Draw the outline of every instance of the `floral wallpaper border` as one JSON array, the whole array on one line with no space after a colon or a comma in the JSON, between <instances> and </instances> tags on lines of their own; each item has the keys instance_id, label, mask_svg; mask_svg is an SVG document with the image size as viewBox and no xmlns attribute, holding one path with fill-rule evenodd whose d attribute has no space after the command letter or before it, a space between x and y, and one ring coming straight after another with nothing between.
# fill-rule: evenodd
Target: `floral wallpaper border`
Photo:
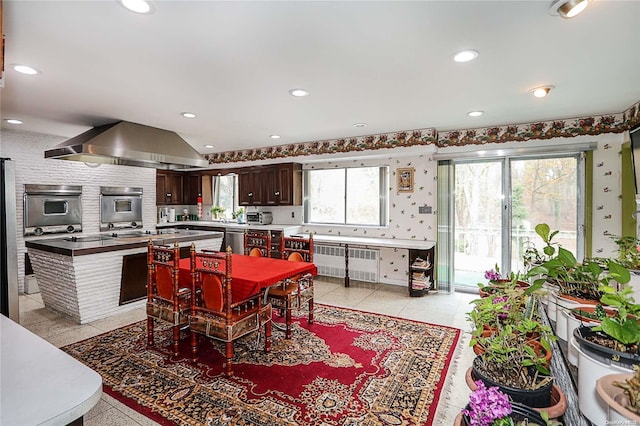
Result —
<instances>
[{"instance_id":1,"label":"floral wallpaper border","mask_svg":"<svg viewBox=\"0 0 640 426\"><path fill-rule=\"evenodd\" d=\"M342 152L349 152L434 144L439 147L535 140L586 135L596 135L606 133L619 133L634 127L640 123L640 100L621 113L540 122L441 132L431 128L403 131L349 138L333 139L268 147L251 150L233 151L204 155L210 164L250 161Z\"/></svg>"}]
</instances>

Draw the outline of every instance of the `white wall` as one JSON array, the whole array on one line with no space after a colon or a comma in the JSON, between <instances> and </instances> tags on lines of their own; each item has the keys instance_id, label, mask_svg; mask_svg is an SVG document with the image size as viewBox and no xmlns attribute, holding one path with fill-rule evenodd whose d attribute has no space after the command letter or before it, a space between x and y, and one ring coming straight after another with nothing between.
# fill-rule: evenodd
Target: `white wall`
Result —
<instances>
[{"instance_id":1,"label":"white wall","mask_svg":"<svg viewBox=\"0 0 640 426\"><path fill-rule=\"evenodd\" d=\"M26 250L23 242L28 239L57 238L65 235L61 234L39 237L23 237L23 197L25 184L59 184L82 185L82 233L87 234L99 232L100 215L99 210L99 186L134 186L143 188L143 223L145 228L154 229L156 224L155 191L156 170L138 167L120 166L102 164L98 165L88 165L82 162L44 159L44 151L67 139L63 137L3 129L0 133L0 156L15 160L16 176L16 208L17 214L19 291L24 292L24 254Z\"/></svg>"}]
</instances>

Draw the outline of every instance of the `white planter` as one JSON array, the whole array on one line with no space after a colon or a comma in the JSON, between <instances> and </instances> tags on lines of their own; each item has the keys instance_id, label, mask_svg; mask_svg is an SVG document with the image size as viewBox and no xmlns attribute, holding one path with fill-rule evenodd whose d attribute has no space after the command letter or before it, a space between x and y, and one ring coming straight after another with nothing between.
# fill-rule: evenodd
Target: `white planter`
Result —
<instances>
[{"instance_id":1,"label":"white planter","mask_svg":"<svg viewBox=\"0 0 640 426\"><path fill-rule=\"evenodd\" d=\"M611 365L607 360L601 359L597 359L590 354L581 349L575 339L571 339L570 343L574 348L578 355L578 392L579 408L583 415L589 419L595 425L606 425L609 413L608 406L599 396L596 391L596 383L599 378L609 374L624 373L632 373L632 370L616 365Z\"/></svg>"},{"instance_id":2,"label":"white planter","mask_svg":"<svg viewBox=\"0 0 640 426\"><path fill-rule=\"evenodd\" d=\"M553 286L548 286L549 289L547 297L547 314L549 319L555 321L556 317L556 311L557 295L558 295L557 291L557 287Z\"/></svg>"},{"instance_id":3,"label":"white planter","mask_svg":"<svg viewBox=\"0 0 640 426\"><path fill-rule=\"evenodd\" d=\"M566 332L567 334L567 341L569 342L568 349L568 360L571 365L576 366L578 365L578 354L575 348L571 343L573 339L573 331L577 328L583 325L597 325L599 322L594 322L583 320L582 321L578 319L569 311L564 311L563 314L565 317L567 328ZM593 305L587 304L580 304L576 306L576 308L585 307L593 307Z\"/></svg>"},{"instance_id":4,"label":"white planter","mask_svg":"<svg viewBox=\"0 0 640 426\"><path fill-rule=\"evenodd\" d=\"M569 336L568 333L568 327L567 318L569 314L570 309L581 305L580 303L565 298L559 295L556 300L558 305L556 308L556 327L555 331L558 338L566 342Z\"/></svg>"}]
</instances>

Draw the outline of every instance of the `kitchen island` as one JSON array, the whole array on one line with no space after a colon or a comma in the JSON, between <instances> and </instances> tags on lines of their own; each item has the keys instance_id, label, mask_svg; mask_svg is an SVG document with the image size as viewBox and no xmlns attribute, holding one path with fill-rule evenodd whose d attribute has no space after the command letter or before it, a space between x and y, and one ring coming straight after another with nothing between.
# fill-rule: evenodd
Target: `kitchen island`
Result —
<instances>
[{"instance_id":1,"label":"kitchen island","mask_svg":"<svg viewBox=\"0 0 640 426\"><path fill-rule=\"evenodd\" d=\"M178 243L185 258L191 244L195 244L197 249L220 250L224 235L219 232L213 232L189 230L161 230L89 235L71 235L63 238L32 240L25 243L45 306L68 316L82 324L141 307L146 303L146 260L147 246L151 240L156 244L171 244Z\"/></svg>"}]
</instances>

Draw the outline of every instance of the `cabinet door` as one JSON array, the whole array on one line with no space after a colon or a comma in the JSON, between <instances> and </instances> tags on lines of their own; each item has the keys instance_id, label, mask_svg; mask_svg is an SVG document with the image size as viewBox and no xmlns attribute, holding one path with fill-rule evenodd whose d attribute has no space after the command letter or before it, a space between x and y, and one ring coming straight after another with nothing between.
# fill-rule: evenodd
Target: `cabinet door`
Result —
<instances>
[{"instance_id":1,"label":"cabinet door","mask_svg":"<svg viewBox=\"0 0 640 426\"><path fill-rule=\"evenodd\" d=\"M171 194L170 199L170 204L176 205L183 204L183 175L179 173L172 173L168 175L169 193Z\"/></svg>"},{"instance_id":2,"label":"cabinet door","mask_svg":"<svg viewBox=\"0 0 640 426\"><path fill-rule=\"evenodd\" d=\"M200 173L188 173L186 177L185 186L183 196L183 204L196 205L198 196L202 194L202 177Z\"/></svg>"},{"instance_id":3,"label":"cabinet door","mask_svg":"<svg viewBox=\"0 0 640 426\"><path fill-rule=\"evenodd\" d=\"M262 205L263 199L261 169L252 168L239 172L238 177L239 203L241 205Z\"/></svg>"},{"instance_id":4,"label":"cabinet door","mask_svg":"<svg viewBox=\"0 0 640 426\"><path fill-rule=\"evenodd\" d=\"M167 196L168 188L168 182L167 175L161 172L157 172L156 179L156 205L164 205L168 204Z\"/></svg>"},{"instance_id":5,"label":"cabinet door","mask_svg":"<svg viewBox=\"0 0 640 426\"><path fill-rule=\"evenodd\" d=\"M278 180L278 167L268 167L262 169L261 174L261 178L263 186L263 197L266 205L278 205L280 200L280 186Z\"/></svg>"}]
</instances>

